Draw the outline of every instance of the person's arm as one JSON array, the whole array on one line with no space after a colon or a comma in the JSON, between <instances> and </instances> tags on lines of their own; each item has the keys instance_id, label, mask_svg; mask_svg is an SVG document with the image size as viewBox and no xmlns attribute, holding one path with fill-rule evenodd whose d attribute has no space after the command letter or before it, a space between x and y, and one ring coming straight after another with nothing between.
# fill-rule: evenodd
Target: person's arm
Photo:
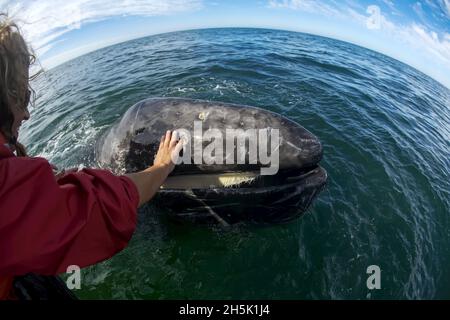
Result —
<instances>
[{"instance_id":1,"label":"person's arm","mask_svg":"<svg viewBox=\"0 0 450 320\"><path fill-rule=\"evenodd\" d=\"M154 161L154 165L143 171L125 175L133 181L139 193L139 206L143 205L153 197L164 182L169 174L171 173L175 166L174 162L178 157L183 145L181 140L179 140L176 131L173 135L171 131L167 131L165 136L161 137L160 145Z\"/></svg>"},{"instance_id":2,"label":"person's arm","mask_svg":"<svg viewBox=\"0 0 450 320\"><path fill-rule=\"evenodd\" d=\"M66 271L67 266L76 265L82 268L109 258L126 247L135 230L137 217L136 213L139 202L138 190L129 178L115 176L107 170L85 169L79 172L66 174L63 178L56 180L48 162L41 158L12 157L0 160L0 180L2 184L0 188L0 276L22 275L31 272L46 275L58 274Z\"/></svg>"},{"instance_id":3,"label":"person's arm","mask_svg":"<svg viewBox=\"0 0 450 320\"><path fill-rule=\"evenodd\" d=\"M139 204L148 201L156 192L161 184L174 167L170 154L178 144L164 143L168 140L164 137L153 166L141 173L132 174L128 177L116 176L107 170L87 169L67 174L56 180L49 162L42 158L12 157L0 160L0 214L0 276L22 275L31 272L47 275L65 272L68 266L77 265L82 268L99 262L109 258L126 247L134 232L137 219L136 210Z\"/></svg>"}]
</instances>

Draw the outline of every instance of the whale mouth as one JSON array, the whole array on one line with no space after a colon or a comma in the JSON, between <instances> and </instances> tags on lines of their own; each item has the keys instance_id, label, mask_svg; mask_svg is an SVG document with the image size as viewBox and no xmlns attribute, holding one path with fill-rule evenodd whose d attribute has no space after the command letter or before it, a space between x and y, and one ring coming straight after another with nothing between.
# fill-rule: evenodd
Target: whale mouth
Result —
<instances>
[{"instance_id":1,"label":"whale mouth","mask_svg":"<svg viewBox=\"0 0 450 320\"><path fill-rule=\"evenodd\" d=\"M284 170L274 175L260 175L258 171L235 172L177 175L168 177L155 198L155 204L166 208L170 207L169 214L176 220L198 223L218 223L224 226L244 221L260 224L269 224L289 222L304 213L310 206L319 193L325 188L327 180L327 173L321 166L317 166L296 170Z\"/></svg>"},{"instance_id":2,"label":"whale mouth","mask_svg":"<svg viewBox=\"0 0 450 320\"><path fill-rule=\"evenodd\" d=\"M202 189L209 188L213 189L218 188L234 188L249 184L255 183L259 177L257 172L242 172L238 173L209 174L186 175L168 177L164 184L161 187L161 189Z\"/></svg>"},{"instance_id":3,"label":"whale mouth","mask_svg":"<svg viewBox=\"0 0 450 320\"><path fill-rule=\"evenodd\" d=\"M303 180L316 178L319 185L326 181L326 173L324 177L323 169L317 165L313 167L294 170L284 170L280 171L275 175L261 175L259 171L231 172L200 174L193 174L169 176L160 188L162 190L172 189L175 190L198 189L240 189L247 188L252 189L272 187L293 183L297 183Z\"/></svg>"}]
</instances>

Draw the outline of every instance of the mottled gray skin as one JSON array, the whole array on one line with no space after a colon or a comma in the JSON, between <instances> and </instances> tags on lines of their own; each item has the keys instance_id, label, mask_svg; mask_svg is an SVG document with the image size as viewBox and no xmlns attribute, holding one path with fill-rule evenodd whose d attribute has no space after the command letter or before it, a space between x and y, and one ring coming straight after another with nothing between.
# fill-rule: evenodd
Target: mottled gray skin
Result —
<instances>
[{"instance_id":1,"label":"mottled gray skin","mask_svg":"<svg viewBox=\"0 0 450 320\"><path fill-rule=\"evenodd\" d=\"M159 191L155 200L170 210L174 217L198 222L213 221L225 224L247 221L255 221L261 223L271 223L291 220L307 210L314 198L325 186L327 174L318 164L322 157L322 147L320 141L311 133L296 123L278 114L254 107L207 101L173 98L154 98L139 102L129 109L119 122L106 133L97 145L97 159L100 165L118 173L135 172L146 168L151 165L159 145L160 138L167 130L186 129L192 132L194 121L203 120L203 131L212 128L221 130L225 138L225 128L238 129L261 129L268 128L279 129L280 135L279 153L280 157L278 174L274 176L262 176L250 184L232 188L178 189L164 189ZM171 175L203 174L229 172L254 171L261 169L261 164L252 165L225 164L221 165L190 165L182 164L176 167ZM205 141L203 147L211 142Z\"/></svg>"}]
</instances>

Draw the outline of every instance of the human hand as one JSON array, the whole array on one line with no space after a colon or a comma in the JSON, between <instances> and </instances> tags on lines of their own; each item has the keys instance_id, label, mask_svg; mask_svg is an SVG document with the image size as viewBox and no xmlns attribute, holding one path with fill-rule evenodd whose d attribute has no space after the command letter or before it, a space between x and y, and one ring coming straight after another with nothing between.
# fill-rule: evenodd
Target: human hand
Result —
<instances>
[{"instance_id":1,"label":"human hand","mask_svg":"<svg viewBox=\"0 0 450 320\"><path fill-rule=\"evenodd\" d=\"M175 131L172 133L169 129L165 135L161 137L159 148L154 160L154 167L161 167L167 169L167 174L171 173L175 167L176 163L175 163L179 156L179 154L183 146L183 141L179 137L177 132Z\"/></svg>"}]
</instances>

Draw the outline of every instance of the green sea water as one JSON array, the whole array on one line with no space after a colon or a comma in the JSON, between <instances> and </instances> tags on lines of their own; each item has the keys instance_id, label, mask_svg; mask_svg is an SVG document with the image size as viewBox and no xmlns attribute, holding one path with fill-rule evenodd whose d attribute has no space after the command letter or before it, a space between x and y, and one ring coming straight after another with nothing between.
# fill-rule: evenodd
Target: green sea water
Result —
<instances>
[{"instance_id":1,"label":"green sea water","mask_svg":"<svg viewBox=\"0 0 450 320\"><path fill-rule=\"evenodd\" d=\"M97 166L93 148L98 138L136 102L149 97L188 97L251 105L277 112L299 123L320 138L324 147L323 166L329 174L329 184L306 215L288 224L265 227L241 225L228 229L178 224L168 219L166 213L150 204L140 210L138 226L128 248L109 260L82 270L82 289L75 292L82 299L364 299L450 298L450 90L417 70L381 54L343 42L305 34L263 29L209 29L165 34L130 41L90 53L45 72L33 84L37 94L36 106L31 112L31 119L22 127L21 138L32 155L45 157L60 167ZM366 268L377 264L381 269L381 290L368 290Z\"/></svg>"}]
</instances>

